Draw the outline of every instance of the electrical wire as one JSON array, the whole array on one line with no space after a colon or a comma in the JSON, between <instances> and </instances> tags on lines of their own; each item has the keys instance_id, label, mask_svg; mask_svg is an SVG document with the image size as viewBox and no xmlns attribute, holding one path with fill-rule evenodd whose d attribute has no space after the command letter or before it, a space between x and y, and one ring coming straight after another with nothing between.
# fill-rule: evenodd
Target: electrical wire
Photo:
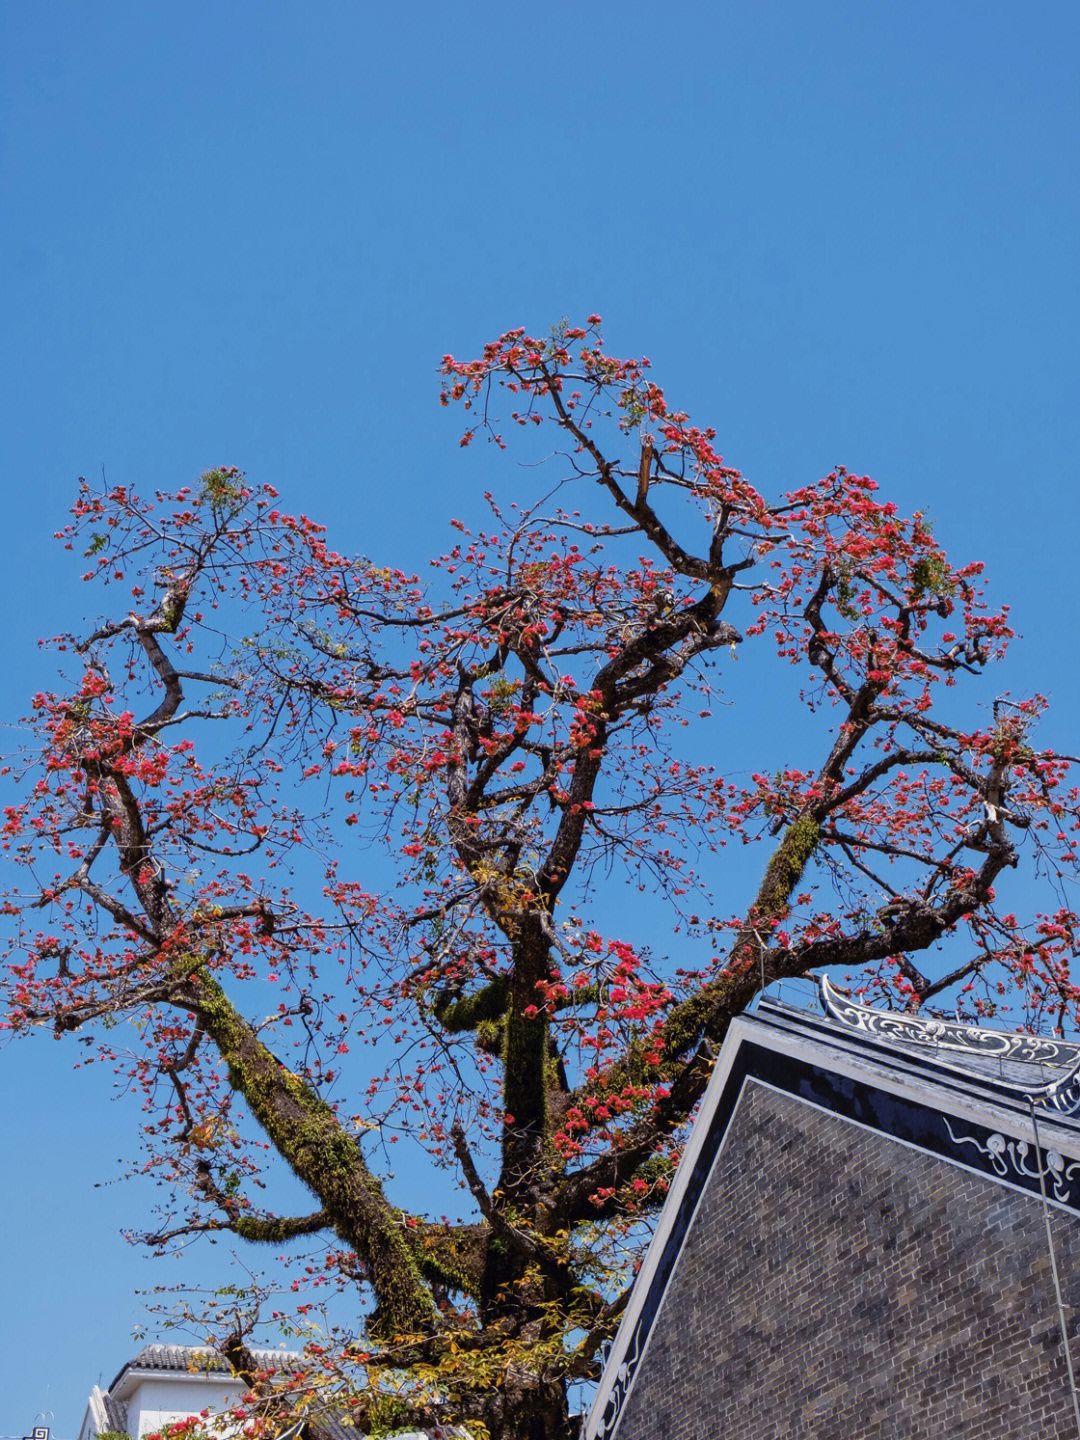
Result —
<instances>
[{"instance_id":1,"label":"electrical wire","mask_svg":"<svg viewBox=\"0 0 1080 1440\"><path fill-rule=\"evenodd\" d=\"M1042 1158L1045 1153L1041 1148L1034 1101L1032 1098L1029 1103L1036 1149L1036 1165L1038 1173L1046 1234L1062 1342L1066 1363L1078 1439L1080 1440L1080 1397L1078 1397L1076 1380L1068 1337L1066 1319L1053 1236L1045 1178L1046 1167Z\"/></svg>"}]
</instances>

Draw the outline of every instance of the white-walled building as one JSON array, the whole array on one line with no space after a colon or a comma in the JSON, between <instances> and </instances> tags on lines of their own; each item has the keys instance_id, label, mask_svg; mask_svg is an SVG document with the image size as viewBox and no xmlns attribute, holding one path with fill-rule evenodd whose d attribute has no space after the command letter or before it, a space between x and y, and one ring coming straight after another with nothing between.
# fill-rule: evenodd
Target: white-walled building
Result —
<instances>
[{"instance_id":1,"label":"white-walled building","mask_svg":"<svg viewBox=\"0 0 1080 1440\"><path fill-rule=\"evenodd\" d=\"M206 1410L220 1414L239 1401L246 1388L217 1353L208 1348L153 1344L125 1363L106 1390L93 1386L77 1440L93 1440L105 1433L128 1435L135 1440ZM302 1422L290 1433L291 1440L367 1440L348 1422L323 1413L313 1425ZM301 1359L295 1352L255 1350L252 1356L261 1368L293 1366ZM440 1429L433 1433L410 1432L399 1435L395 1440L470 1440L461 1429Z\"/></svg>"},{"instance_id":2,"label":"white-walled building","mask_svg":"<svg viewBox=\"0 0 1080 1440\"><path fill-rule=\"evenodd\" d=\"M136 1439L207 1409L218 1413L238 1401L246 1387L230 1370L225 1361L212 1350L193 1347L157 1344L147 1346L125 1364L105 1391L94 1385L77 1440L95 1440L101 1433L118 1432ZM255 1360L265 1366L295 1361L298 1357L289 1351L256 1351ZM356 1440L356 1432L350 1429L349 1436Z\"/></svg>"}]
</instances>

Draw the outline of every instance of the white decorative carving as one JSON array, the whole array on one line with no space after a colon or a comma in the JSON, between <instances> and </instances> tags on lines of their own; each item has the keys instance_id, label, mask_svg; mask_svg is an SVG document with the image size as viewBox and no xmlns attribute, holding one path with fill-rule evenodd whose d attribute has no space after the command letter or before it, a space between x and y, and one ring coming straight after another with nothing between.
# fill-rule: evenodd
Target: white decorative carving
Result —
<instances>
[{"instance_id":1,"label":"white decorative carving","mask_svg":"<svg viewBox=\"0 0 1080 1440\"><path fill-rule=\"evenodd\" d=\"M1013 1033L944 1021L940 1018L880 1010L852 1001L834 988L826 976L820 978L820 998L826 1014L832 1019L866 1035L890 1041L1024 1063L1067 1066L1058 1078L1044 1085L1026 1086L997 1082L1024 1099L1070 1115L1080 1112L1080 1044L1054 1038Z\"/></svg>"},{"instance_id":2,"label":"white decorative carving","mask_svg":"<svg viewBox=\"0 0 1080 1440\"><path fill-rule=\"evenodd\" d=\"M640 1357L639 1352L642 1336L642 1327L639 1319L630 1338L627 1349L618 1367L615 1380L606 1402L596 1440L609 1440L612 1436Z\"/></svg>"},{"instance_id":3,"label":"white decorative carving","mask_svg":"<svg viewBox=\"0 0 1080 1440\"><path fill-rule=\"evenodd\" d=\"M991 1133L984 1142L974 1136L955 1133L947 1116L942 1116L944 1123L953 1142L958 1145L970 1144L987 1158L995 1172L1003 1178L1008 1178L1011 1173L1048 1181L1057 1200L1066 1203L1071 1200L1071 1185L1073 1177L1080 1173L1080 1161L1067 1161L1061 1153L1053 1149L1043 1151L1044 1160L1040 1164L1039 1149L1023 1140L1015 1140L997 1132Z\"/></svg>"},{"instance_id":4,"label":"white decorative carving","mask_svg":"<svg viewBox=\"0 0 1080 1440\"><path fill-rule=\"evenodd\" d=\"M1040 1063L1073 1067L1080 1059L1080 1044L1049 1037L1004 1032L977 1026L944 1021L936 1017L881 1010L852 1001L837 990L825 975L820 979L820 992L823 1008L830 1017L864 1033L904 1042L1030 1063Z\"/></svg>"}]
</instances>

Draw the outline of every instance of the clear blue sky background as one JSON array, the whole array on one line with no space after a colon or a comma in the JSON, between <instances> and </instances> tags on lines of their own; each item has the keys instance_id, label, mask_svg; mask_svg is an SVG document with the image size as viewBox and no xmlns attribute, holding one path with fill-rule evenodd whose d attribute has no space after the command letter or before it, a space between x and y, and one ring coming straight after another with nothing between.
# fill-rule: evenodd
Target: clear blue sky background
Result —
<instances>
[{"instance_id":1,"label":"clear blue sky background","mask_svg":"<svg viewBox=\"0 0 1080 1440\"><path fill-rule=\"evenodd\" d=\"M905 509L925 508L955 557L986 559L1024 637L1008 676L1017 690L1049 690L1056 706L1044 740L1076 750L1080 703L1076 674L1078 219L1078 16L1075 3L794 3L469 5L37 3L8 12L2 49L2 469L6 563L0 571L5 722L53 671L33 639L69 625L86 599L50 541L80 473L143 486L181 484L212 463L235 463L280 489L285 504L334 521L336 545L411 566L442 542L442 522L486 475L492 456L455 448L459 424L438 409L434 369L442 352L471 353L498 331L602 312L612 350L648 353L671 398L719 433L722 452L770 495L842 464L874 475ZM2 1052L0 1435L22 1435L48 1409L58 1440L72 1440L91 1384L123 1363L142 1308L134 1290L180 1274L127 1250L118 1230L143 1216L131 1187L90 1188L132 1152L133 1108L110 1098L104 1074L70 1072L73 1054L40 1037Z\"/></svg>"}]
</instances>

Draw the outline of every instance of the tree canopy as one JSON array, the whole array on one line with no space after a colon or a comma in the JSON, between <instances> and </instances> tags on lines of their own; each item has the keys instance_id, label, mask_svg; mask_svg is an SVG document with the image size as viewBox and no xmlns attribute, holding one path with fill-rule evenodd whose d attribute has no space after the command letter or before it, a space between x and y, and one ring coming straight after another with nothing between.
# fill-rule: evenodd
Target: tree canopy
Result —
<instances>
[{"instance_id":1,"label":"tree canopy","mask_svg":"<svg viewBox=\"0 0 1080 1440\"><path fill-rule=\"evenodd\" d=\"M488 496L482 528L454 518L455 540L425 578L336 551L328 531L229 467L171 495L82 484L61 541L89 559L85 579L119 596L94 629L59 637L70 683L32 698L35 747L9 762L22 798L5 812L5 847L18 868L7 894L6 1028L91 1035L144 1102L145 1167L165 1183L165 1207L141 1238L161 1251L210 1232L274 1252L308 1237L312 1256L281 1287L302 1315L321 1286L355 1296L354 1323L312 1340L296 1373L256 1372L247 1341L287 1309L279 1294L209 1311L199 1322L251 1384L250 1416L271 1429L283 1407L351 1411L361 1427L463 1422L478 1438L568 1435L568 1386L594 1377L728 1023L774 980L829 971L861 997L908 1009L936 1002L982 1017L1017 995L1025 1025L1075 1024L1075 917L1062 887L1075 868L1078 803L1069 757L1036 747L1043 698L998 696L985 675L1012 639L1007 610L986 598L979 563L952 564L921 513L904 518L868 478L842 470L771 499L717 454L714 435L669 405L645 361L607 356L595 317L542 338L510 330L469 361L442 359L442 403L465 411L462 446L483 438L506 450L522 428L550 432L534 495ZM771 693L731 685L731 659L749 651L780 666L802 711L779 769L725 773L725 735L762 730ZM603 892L628 881L668 918L669 953L621 931ZM402 1209L388 1158L401 1139L427 1169L428 1208ZM260 1189L284 1167L312 1194L309 1213L281 1216L260 1204ZM758 846L758 881L741 896L737 849Z\"/></svg>"}]
</instances>

